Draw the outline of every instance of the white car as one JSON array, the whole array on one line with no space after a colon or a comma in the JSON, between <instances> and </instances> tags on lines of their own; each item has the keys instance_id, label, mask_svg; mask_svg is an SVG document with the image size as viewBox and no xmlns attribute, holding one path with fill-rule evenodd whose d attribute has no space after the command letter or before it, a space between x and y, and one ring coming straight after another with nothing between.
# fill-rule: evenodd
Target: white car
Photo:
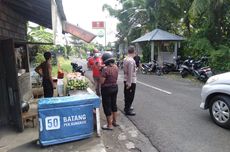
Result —
<instances>
[{"instance_id":1,"label":"white car","mask_svg":"<svg viewBox=\"0 0 230 152\"><path fill-rule=\"evenodd\" d=\"M200 108L205 109L203 110L209 109L210 115L213 121L218 125L224 128L230 128L230 72L226 72L228 73L225 73L213 76L208 79L206 83L203 87L201 93L202 101L200 105Z\"/></svg>"}]
</instances>

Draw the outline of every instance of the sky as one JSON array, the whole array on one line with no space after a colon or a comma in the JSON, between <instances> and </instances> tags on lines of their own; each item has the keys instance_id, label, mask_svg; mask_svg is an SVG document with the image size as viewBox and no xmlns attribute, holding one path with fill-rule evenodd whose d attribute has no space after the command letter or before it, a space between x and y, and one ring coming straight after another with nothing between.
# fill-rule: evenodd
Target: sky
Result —
<instances>
[{"instance_id":1,"label":"sky","mask_svg":"<svg viewBox=\"0 0 230 152\"><path fill-rule=\"evenodd\" d=\"M104 33L104 30L98 30L92 29L92 21L105 21L106 29L106 42L114 42L116 39L115 34L117 33L116 28L116 26L118 22L118 20L110 16L108 12L107 11L103 11L102 8L103 4L108 4L114 8L118 8L119 6L117 0L62 0L65 14L68 22L77 25L82 28L97 35L98 33L103 31ZM105 43L105 39L104 37L100 38L98 37L93 41L104 45Z\"/></svg>"}]
</instances>

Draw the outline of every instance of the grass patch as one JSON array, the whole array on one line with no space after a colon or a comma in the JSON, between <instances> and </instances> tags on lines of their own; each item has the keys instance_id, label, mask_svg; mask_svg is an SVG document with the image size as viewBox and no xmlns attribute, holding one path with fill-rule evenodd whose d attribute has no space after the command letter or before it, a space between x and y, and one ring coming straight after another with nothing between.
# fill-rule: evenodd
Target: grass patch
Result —
<instances>
[{"instance_id":1,"label":"grass patch","mask_svg":"<svg viewBox=\"0 0 230 152\"><path fill-rule=\"evenodd\" d=\"M180 74L181 73L168 73L170 74L165 74L164 76L171 79L179 81L191 83L195 85L202 86L204 83L200 81L195 77L191 75L186 76L188 77L182 78Z\"/></svg>"}]
</instances>

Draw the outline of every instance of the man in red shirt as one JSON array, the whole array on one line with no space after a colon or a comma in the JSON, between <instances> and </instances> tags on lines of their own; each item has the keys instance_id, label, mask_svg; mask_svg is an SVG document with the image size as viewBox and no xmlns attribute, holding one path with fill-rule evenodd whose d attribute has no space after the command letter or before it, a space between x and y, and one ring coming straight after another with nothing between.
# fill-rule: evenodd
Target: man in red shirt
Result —
<instances>
[{"instance_id":1,"label":"man in red shirt","mask_svg":"<svg viewBox=\"0 0 230 152\"><path fill-rule=\"evenodd\" d=\"M100 93L101 88L100 81L100 70L102 66L102 60L100 54L98 50L94 50L94 56L92 60L93 61L93 65L91 67L94 81L95 85L96 94L99 96L101 96L101 91Z\"/></svg>"},{"instance_id":2,"label":"man in red shirt","mask_svg":"<svg viewBox=\"0 0 230 152\"><path fill-rule=\"evenodd\" d=\"M94 63L94 58L93 60L94 56L93 58L93 53L90 53L90 55L87 60L88 61L87 64L88 69L91 70L92 67Z\"/></svg>"}]
</instances>

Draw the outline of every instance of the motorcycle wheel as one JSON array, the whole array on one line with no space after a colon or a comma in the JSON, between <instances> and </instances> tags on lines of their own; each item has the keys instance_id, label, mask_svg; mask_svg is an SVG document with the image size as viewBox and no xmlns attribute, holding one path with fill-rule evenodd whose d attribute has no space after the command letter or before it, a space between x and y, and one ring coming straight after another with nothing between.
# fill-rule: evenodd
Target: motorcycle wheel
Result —
<instances>
[{"instance_id":1,"label":"motorcycle wheel","mask_svg":"<svg viewBox=\"0 0 230 152\"><path fill-rule=\"evenodd\" d=\"M205 74L201 74L198 79L203 82L206 82L208 78Z\"/></svg>"},{"instance_id":2,"label":"motorcycle wheel","mask_svg":"<svg viewBox=\"0 0 230 152\"><path fill-rule=\"evenodd\" d=\"M183 78L184 78L188 75L188 71L183 69L181 72L182 79Z\"/></svg>"},{"instance_id":3,"label":"motorcycle wheel","mask_svg":"<svg viewBox=\"0 0 230 152\"><path fill-rule=\"evenodd\" d=\"M156 73L159 77L162 73L160 69L157 69L156 72Z\"/></svg>"},{"instance_id":4,"label":"motorcycle wheel","mask_svg":"<svg viewBox=\"0 0 230 152\"><path fill-rule=\"evenodd\" d=\"M164 74L168 74L169 72L169 70L168 69L164 67L165 68L162 68L163 75Z\"/></svg>"},{"instance_id":5,"label":"motorcycle wheel","mask_svg":"<svg viewBox=\"0 0 230 152\"><path fill-rule=\"evenodd\" d=\"M145 69L141 69L142 74L147 74L147 70Z\"/></svg>"}]
</instances>

